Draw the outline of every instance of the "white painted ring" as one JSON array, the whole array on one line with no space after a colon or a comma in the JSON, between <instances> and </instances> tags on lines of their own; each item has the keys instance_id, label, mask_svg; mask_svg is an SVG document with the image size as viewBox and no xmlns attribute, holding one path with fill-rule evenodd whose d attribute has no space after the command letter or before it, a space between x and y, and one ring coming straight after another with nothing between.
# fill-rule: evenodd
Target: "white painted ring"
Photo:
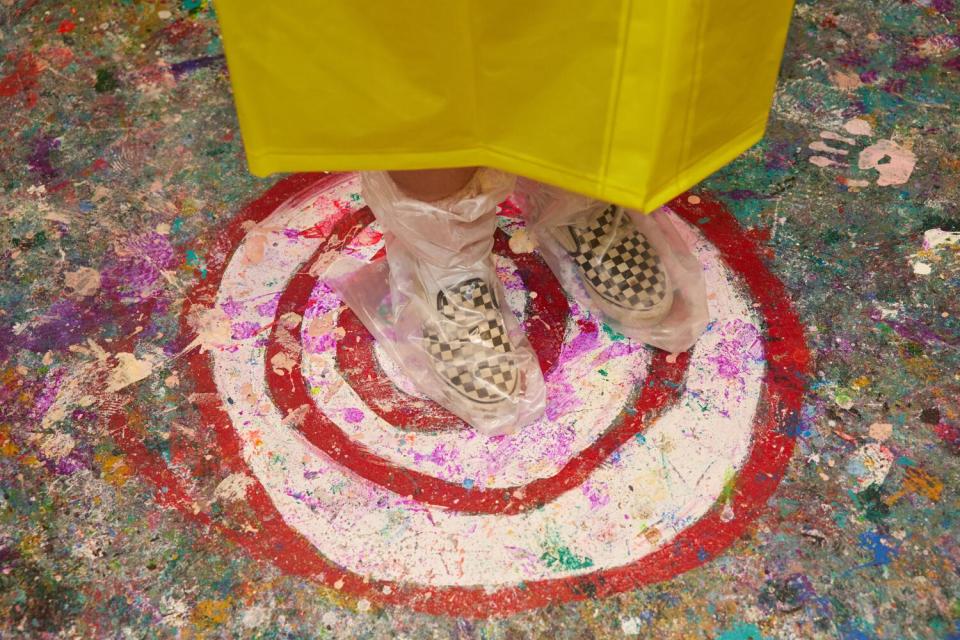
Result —
<instances>
[{"instance_id":1,"label":"white painted ring","mask_svg":"<svg viewBox=\"0 0 960 640\"><path fill-rule=\"evenodd\" d=\"M311 542L323 556L354 573L374 579L414 582L432 586L505 586L533 580L570 576L632 563L669 542L676 534L700 518L716 501L747 455L765 368L759 341L761 325L735 278L709 244L679 220L685 236L696 241L697 253L705 268L713 323L693 351L684 393L679 403L648 428L643 437L631 440L578 488L565 492L543 507L513 515L482 515L459 513L399 496L339 466L305 440L269 401L264 378L263 335L239 339L213 353L213 376L225 407L242 442L244 460L263 485L285 521ZM252 228L226 265L216 303L227 308L240 337L273 320L270 307L291 277L315 251L321 241L292 232L335 220L359 185L347 175L338 185L280 208ZM490 486L511 484L518 478L540 477L547 472L516 464L507 474L494 473ZM354 434L381 443L380 453L387 454L384 429L369 422ZM394 455L391 461L417 463L413 456ZM443 470L420 465L419 471L440 475ZM462 445L465 432L451 432Z\"/></svg>"}]
</instances>

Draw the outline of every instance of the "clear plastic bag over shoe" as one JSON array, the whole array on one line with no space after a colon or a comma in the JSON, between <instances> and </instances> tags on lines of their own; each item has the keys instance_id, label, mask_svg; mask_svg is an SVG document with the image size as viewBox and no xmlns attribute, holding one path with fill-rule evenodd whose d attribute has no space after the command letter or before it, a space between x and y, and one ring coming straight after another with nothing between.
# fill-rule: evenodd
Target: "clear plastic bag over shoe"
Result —
<instances>
[{"instance_id":1,"label":"clear plastic bag over shoe","mask_svg":"<svg viewBox=\"0 0 960 640\"><path fill-rule=\"evenodd\" d=\"M425 202L406 196L385 171L361 173L362 194L383 229L387 259L368 263L343 256L327 268L324 277L419 390L478 430L489 435L511 433L542 416L547 392L537 358L510 308L491 255L497 222L496 207L512 190L516 178L496 170L480 168L463 190L439 202Z\"/></svg>"},{"instance_id":2,"label":"clear plastic bag over shoe","mask_svg":"<svg viewBox=\"0 0 960 640\"><path fill-rule=\"evenodd\" d=\"M625 336L672 353L686 351L695 343L709 322L704 276L699 262L677 231L670 213L662 208L650 214L644 214L526 179L519 179L515 197L527 214L527 224L538 245L539 251L569 295L593 314L603 317L607 324Z\"/></svg>"}]
</instances>

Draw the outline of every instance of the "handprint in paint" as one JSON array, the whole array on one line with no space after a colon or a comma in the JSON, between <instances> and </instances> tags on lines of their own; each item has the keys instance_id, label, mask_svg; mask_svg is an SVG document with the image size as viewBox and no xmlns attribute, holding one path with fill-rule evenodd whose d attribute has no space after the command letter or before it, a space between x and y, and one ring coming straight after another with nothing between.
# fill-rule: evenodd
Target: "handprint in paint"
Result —
<instances>
[{"instance_id":1,"label":"handprint in paint","mask_svg":"<svg viewBox=\"0 0 960 640\"><path fill-rule=\"evenodd\" d=\"M875 182L868 179L841 177L839 181L851 188L864 188L875 184L879 186L888 186L905 184L909 179L916 164L916 155L910 150L889 139L880 139L859 151L856 161L857 168L866 175L871 175L871 170L875 170L879 175ZM843 124L844 134L828 131L821 131L819 140L810 143L809 148L819 153L808 158L811 163L822 168L831 167L850 168L852 155L862 143L860 138L870 138L873 133L871 124L866 120L855 118Z\"/></svg>"}]
</instances>

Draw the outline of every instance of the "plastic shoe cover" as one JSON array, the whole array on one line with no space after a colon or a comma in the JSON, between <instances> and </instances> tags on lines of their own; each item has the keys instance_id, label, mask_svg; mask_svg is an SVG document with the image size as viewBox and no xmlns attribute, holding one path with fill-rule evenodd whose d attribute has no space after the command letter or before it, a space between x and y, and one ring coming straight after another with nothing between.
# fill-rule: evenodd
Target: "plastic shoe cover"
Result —
<instances>
[{"instance_id":1,"label":"plastic shoe cover","mask_svg":"<svg viewBox=\"0 0 960 640\"><path fill-rule=\"evenodd\" d=\"M496 207L511 191L515 178L498 171L482 168L459 193L432 204L407 197L385 172L362 172L362 194L384 231L387 259L368 264L349 257L340 258L327 269L324 277L376 338L382 348L422 392L483 433L493 435L512 432L542 416L545 406L545 386L537 359L507 302L505 293L495 271L491 253L496 222Z\"/></svg>"},{"instance_id":2,"label":"plastic shoe cover","mask_svg":"<svg viewBox=\"0 0 960 640\"><path fill-rule=\"evenodd\" d=\"M603 316L609 325L626 336L673 353L685 351L693 345L705 329L709 320L704 279L700 264L678 233L667 210L660 209L650 214L642 214L533 181L520 179L516 197L528 214L528 223L544 258L569 294L592 313Z\"/></svg>"}]
</instances>

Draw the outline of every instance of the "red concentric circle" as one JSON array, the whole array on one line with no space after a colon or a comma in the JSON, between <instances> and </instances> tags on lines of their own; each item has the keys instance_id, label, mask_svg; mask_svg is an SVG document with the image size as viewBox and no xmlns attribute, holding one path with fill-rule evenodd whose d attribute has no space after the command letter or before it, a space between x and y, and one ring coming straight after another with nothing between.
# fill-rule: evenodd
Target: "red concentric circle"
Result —
<instances>
[{"instance_id":1,"label":"red concentric circle","mask_svg":"<svg viewBox=\"0 0 960 640\"><path fill-rule=\"evenodd\" d=\"M605 596L670 578L709 560L731 544L761 512L782 477L792 453L809 364L802 328L781 282L764 265L755 246L721 204L705 199L696 206L679 197L669 206L690 224L696 225L719 252L727 266L738 275L765 323L764 354L767 365L750 451L736 477L728 503L734 517L723 517L718 505L662 547L632 563L579 576L532 581L520 585L491 589L483 587L445 587L374 580L349 572L324 558L303 536L284 521L261 483L250 476L244 507L235 512L215 513L205 508L192 496L193 484L167 465L161 453L146 444L143 419L132 413L115 413L110 420L111 432L137 472L157 486L156 502L178 509L187 518L245 548L253 557L271 562L285 572L313 579L326 586L380 603L405 606L433 614L479 617L506 614L559 602ZM261 220L305 188L343 179L334 173L322 176L301 174L286 178L244 209L223 232L211 254L207 277L193 290L184 309L182 328L186 343L190 341L189 312L198 307L212 307L225 266L251 224ZM240 441L222 405L213 379L209 354L193 351L186 359L182 375L195 381L192 393L204 422L212 429L216 447L211 462L221 475L247 472ZM364 477L426 503L445 504L449 487L429 478L400 478L389 462L383 461ZM541 498L577 484L589 467L610 454L628 433L637 433L644 419L638 411L635 423L625 419L608 431L590 449L593 453L571 464L577 465L549 491L543 490ZM529 503L493 494L469 504L474 512L507 514L522 511ZM271 383L274 399L288 408L311 402L305 388L290 379ZM304 434L320 447L324 439L347 437L319 412L311 410L312 422L304 424ZM353 442L336 441L345 453L320 449L349 467L361 464ZM649 381L655 387L654 375L669 375L684 365L663 369L652 366ZM662 399L641 407L659 407ZM671 389L659 390L669 398ZM371 464L367 453L362 464Z\"/></svg>"}]
</instances>

